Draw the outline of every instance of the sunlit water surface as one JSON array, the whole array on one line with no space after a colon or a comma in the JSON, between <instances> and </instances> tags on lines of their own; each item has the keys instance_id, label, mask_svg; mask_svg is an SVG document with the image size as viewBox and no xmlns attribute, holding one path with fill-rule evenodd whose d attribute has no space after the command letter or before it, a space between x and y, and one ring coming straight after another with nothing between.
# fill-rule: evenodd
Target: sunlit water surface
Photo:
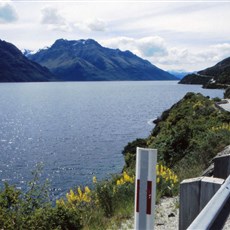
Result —
<instances>
[{"instance_id":1,"label":"sunlit water surface","mask_svg":"<svg viewBox=\"0 0 230 230\"><path fill-rule=\"evenodd\" d=\"M42 179L49 178L50 186L55 195L60 196L76 185L90 184L94 175L100 179L108 177L112 173L120 172L124 164L124 160L121 152L127 143L139 137L147 137L154 126L149 121L161 115L164 110L169 108L188 92L200 92L206 96L217 97L223 97L223 90L208 90L196 85L180 85L173 81L145 81L141 82L77 82L55 83L9 83L0 84L0 181L6 181L23 189L25 185L32 177L31 173L35 167L36 163L43 162L44 166Z\"/></svg>"}]
</instances>

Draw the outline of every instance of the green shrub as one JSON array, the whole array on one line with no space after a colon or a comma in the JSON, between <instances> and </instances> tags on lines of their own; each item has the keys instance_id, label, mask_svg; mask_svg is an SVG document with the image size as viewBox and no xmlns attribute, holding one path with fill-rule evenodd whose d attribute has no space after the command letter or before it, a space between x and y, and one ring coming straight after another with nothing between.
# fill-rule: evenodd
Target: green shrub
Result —
<instances>
[{"instance_id":1,"label":"green shrub","mask_svg":"<svg viewBox=\"0 0 230 230\"><path fill-rule=\"evenodd\" d=\"M157 122L150 136L145 141L147 147L158 149L158 162L165 164L168 167L173 169L178 175L180 179L183 179L185 174L189 177L195 177L194 172L201 173L208 165L211 159L224 147L230 144L230 130L225 130L220 132L216 132L211 131L212 127L219 127L225 124L230 124L230 117L228 112L222 111L215 107L215 102L207 97L200 94L191 93L187 93L184 98L175 104L168 110L165 111ZM140 144L135 141L127 146L132 146L132 151L126 151L127 148L124 149L124 153L126 161L126 165L125 170L131 171L135 168L136 147ZM183 173L180 167L184 168L187 173ZM187 171L185 167L189 168Z\"/></svg>"},{"instance_id":2,"label":"green shrub","mask_svg":"<svg viewBox=\"0 0 230 230\"><path fill-rule=\"evenodd\" d=\"M13 186L9 186L6 182L0 192L0 229L15 230L19 229L22 230L35 230L39 229L43 230L60 229L73 229L73 230L81 228L81 216L77 209L75 210L59 206L53 207L51 203L48 191L49 191L47 182L46 180L43 184L40 180L42 166L38 165L36 169L33 173L33 178L31 182L29 182L27 192L24 193Z\"/></svg>"}]
</instances>

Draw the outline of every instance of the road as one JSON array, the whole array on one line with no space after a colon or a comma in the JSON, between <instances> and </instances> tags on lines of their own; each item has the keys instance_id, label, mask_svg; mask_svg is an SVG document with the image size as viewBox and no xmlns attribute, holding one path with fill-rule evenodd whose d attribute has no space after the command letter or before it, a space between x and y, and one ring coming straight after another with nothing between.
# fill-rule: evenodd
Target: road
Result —
<instances>
[{"instance_id":1,"label":"road","mask_svg":"<svg viewBox=\"0 0 230 230\"><path fill-rule=\"evenodd\" d=\"M230 112L230 99L224 99L229 102L224 104L219 104L219 106L223 108L225 110Z\"/></svg>"}]
</instances>

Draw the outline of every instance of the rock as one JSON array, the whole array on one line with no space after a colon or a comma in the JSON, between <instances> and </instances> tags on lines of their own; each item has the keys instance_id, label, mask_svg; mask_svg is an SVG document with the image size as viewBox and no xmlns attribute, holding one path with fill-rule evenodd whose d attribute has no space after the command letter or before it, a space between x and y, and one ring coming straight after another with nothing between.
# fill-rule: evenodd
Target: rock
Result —
<instances>
[{"instance_id":1,"label":"rock","mask_svg":"<svg viewBox=\"0 0 230 230\"><path fill-rule=\"evenodd\" d=\"M175 217L175 214L173 213L171 213L167 216L170 218L171 217Z\"/></svg>"}]
</instances>

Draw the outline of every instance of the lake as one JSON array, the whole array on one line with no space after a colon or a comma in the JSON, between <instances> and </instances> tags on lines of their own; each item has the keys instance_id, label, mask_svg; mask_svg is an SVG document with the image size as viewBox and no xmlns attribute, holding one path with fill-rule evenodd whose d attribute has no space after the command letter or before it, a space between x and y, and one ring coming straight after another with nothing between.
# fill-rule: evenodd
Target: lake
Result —
<instances>
[{"instance_id":1,"label":"lake","mask_svg":"<svg viewBox=\"0 0 230 230\"><path fill-rule=\"evenodd\" d=\"M198 85L181 85L174 81L149 81L131 82L80 82L34 83L0 83L0 181L6 181L23 189L25 185L32 177L31 173L35 168L36 163L43 162L44 166L42 177L50 179L50 185L55 195L60 196L76 185L82 185L91 184L93 175L100 179L108 177L112 173L120 172L124 164L122 150L127 143L137 138L146 138L154 126L149 121L161 115L164 110L169 108L188 92L198 92L211 97L223 97L223 90L211 90L203 89Z\"/></svg>"}]
</instances>

